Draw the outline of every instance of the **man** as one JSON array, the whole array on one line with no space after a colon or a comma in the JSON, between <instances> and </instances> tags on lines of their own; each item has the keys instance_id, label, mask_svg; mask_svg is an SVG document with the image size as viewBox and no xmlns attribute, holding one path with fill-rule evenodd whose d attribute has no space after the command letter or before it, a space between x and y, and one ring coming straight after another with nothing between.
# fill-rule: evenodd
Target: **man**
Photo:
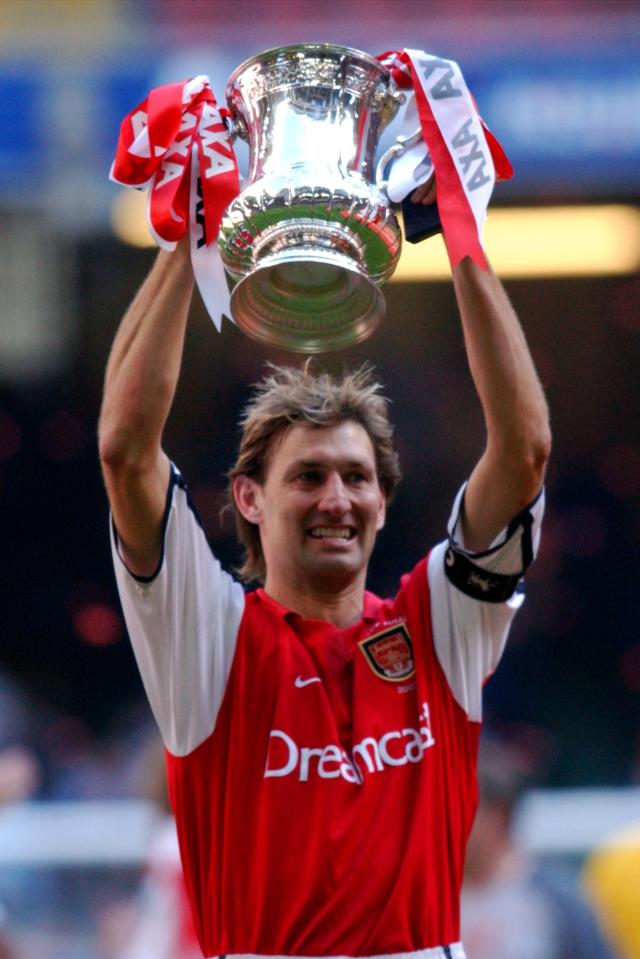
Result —
<instances>
[{"instance_id":1,"label":"man","mask_svg":"<svg viewBox=\"0 0 640 959\"><path fill-rule=\"evenodd\" d=\"M383 601L365 591L367 564L398 476L386 410L375 383L362 370L339 381L302 371L275 370L246 413L239 457L231 472L232 498L247 556L244 573L261 578L263 587L247 594L213 558L189 503L182 478L161 449L161 438L175 390L193 281L186 243L173 254L162 253L121 324L108 365L100 427L100 450L113 517L114 561L127 623L149 698L165 742L170 791L195 923L204 955L363 956L414 954L424 959L464 958L459 938L459 898L465 845L476 805L475 762L480 726L482 684L499 660L511 619L521 600L516 585L535 552L542 509L541 486L550 443L546 404L517 319L496 277L465 258L452 272L469 361L486 420L486 449L453 508L449 545L441 542L403 581L397 597ZM414 196L415 202L433 203L433 191L424 186Z\"/></svg>"}]
</instances>

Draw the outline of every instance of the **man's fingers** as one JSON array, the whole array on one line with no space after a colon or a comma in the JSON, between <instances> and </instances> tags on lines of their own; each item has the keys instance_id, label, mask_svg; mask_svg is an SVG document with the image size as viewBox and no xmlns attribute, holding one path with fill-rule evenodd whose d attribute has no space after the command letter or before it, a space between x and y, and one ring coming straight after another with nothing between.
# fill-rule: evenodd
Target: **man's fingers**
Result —
<instances>
[{"instance_id":1,"label":"man's fingers","mask_svg":"<svg viewBox=\"0 0 640 959\"><path fill-rule=\"evenodd\" d=\"M436 190L435 177L431 176L429 180L419 186L413 193L410 200L415 204L430 205L434 203L436 199Z\"/></svg>"}]
</instances>

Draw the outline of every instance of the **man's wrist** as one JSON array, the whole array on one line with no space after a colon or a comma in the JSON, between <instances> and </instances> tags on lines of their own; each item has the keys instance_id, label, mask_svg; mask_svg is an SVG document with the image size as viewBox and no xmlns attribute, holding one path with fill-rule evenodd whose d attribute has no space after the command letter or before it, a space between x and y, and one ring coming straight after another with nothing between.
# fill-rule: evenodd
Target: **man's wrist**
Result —
<instances>
[{"instance_id":1,"label":"man's wrist","mask_svg":"<svg viewBox=\"0 0 640 959\"><path fill-rule=\"evenodd\" d=\"M193 276L190 251L190 238L188 232L183 238L178 241L174 250L170 251L160 249L157 259L163 270L168 270L174 274L176 273Z\"/></svg>"},{"instance_id":2,"label":"man's wrist","mask_svg":"<svg viewBox=\"0 0 640 959\"><path fill-rule=\"evenodd\" d=\"M187 231L183 237L177 242L173 255L180 260L190 261L190 234L188 228Z\"/></svg>"}]
</instances>

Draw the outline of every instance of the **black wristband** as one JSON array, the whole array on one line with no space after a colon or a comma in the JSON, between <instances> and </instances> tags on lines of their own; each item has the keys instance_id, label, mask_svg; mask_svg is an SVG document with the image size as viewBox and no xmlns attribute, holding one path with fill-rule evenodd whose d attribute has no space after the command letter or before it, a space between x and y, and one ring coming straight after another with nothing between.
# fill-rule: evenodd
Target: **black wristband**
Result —
<instances>
[{"instance_id":1,"label":"black wristband","mask_svg":"<svg viewBox=\"0 0 640 959\"><path fill-rule=\"evenodd\" d=\"M409 242L415 244L436 234L442 232L442 228L436 203L427 206L412 203L409 195L402 202L402 211L405 239Z\"/></svg>"}]
</instances>

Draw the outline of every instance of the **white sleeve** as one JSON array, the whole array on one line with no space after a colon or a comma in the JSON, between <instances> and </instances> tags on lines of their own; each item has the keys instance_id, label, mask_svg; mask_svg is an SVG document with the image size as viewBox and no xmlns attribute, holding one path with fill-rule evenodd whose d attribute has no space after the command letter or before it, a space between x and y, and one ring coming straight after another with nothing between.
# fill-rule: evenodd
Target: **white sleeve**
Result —
<instances>
[{"instance_id":1,"label":"white sleeve","mask_svg":"<svg viewBox=\"0 0 640 959\"><path fill-rule=\"evenodd\" d=\"M166 747L175 755L186 755L206 739L213 731L233 661L238 631L244 608L244 590L222 568L212 553L189 498L180 473L172 464L164 521L164 545L158 568L151 577L138 577L129 571L119 552L117 532L111 520L112 551L117 583L126 623L147 696Z\"/></svg>"},{"instance_id":2,"label":"white sleeve","mask_svg":"<svg viewBox=\"0 0 640 959\"><path fill-rule=\"evenodd\" d=\"M428 568L433 636L436 653L455 699L474 722L482 719L482 685L495 669L502 654L513 617L525 599L521 585L504 601L489 601L481 599L484 588L489 590L489 583L498 580L519 579L537 552L544 509L544 496L543 492L499 535L489 549L480 553L473 553L465 549L461 529L461 512L465 486L456 498L448 526L449 540L439 544L430 552ZM447 566L453 562L453 554L466 565L473 595L464 591L464 583L460 581L455 586L447 574Z\"/></svg>"}]
</instances>

